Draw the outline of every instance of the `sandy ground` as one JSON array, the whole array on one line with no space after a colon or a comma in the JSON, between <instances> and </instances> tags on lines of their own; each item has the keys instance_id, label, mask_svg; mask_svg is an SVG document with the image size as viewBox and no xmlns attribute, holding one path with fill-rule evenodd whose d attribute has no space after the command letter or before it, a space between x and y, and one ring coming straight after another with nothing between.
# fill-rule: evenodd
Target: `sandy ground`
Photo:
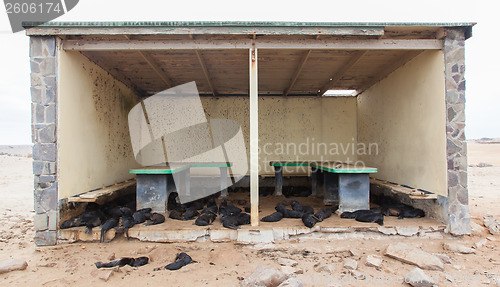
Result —
<instances>
[{"instance_id":1,"label":"sandy ground","mask_svg":"<svg viewBox=\"0 0 500 287\"><path fill-rule=\"evenodd\" d=\"M31 158L12 155L23 154L23 150L15 151L9 149L11 156L0 153L0 261L10 258L19 258L29 262L26 270L0 274L0 286L117 286L239 286L242 279L250 275L258 265L280 269L278 258L289 258L297 261L296 270L300 270L296 276L307 286L408 286L402 279L414 266L383 256L384 249L395 240L390 238L377 240L359 239L320 241L290 241L277 243L273 245L242 245L230 243L150 243L133 240L129 241L120 236L109 243L84 243L62 244L50 247L36 247L33 242L33 206ZM498 286L494 279L500 272L500 236L491 236L484 230L480 235L451 239L429 239L409 238L400 240L429 252L446 254L452 259L451 264L445 264L445 271L424 271L436 280L438 286ZM483 214L490 213L500 220L500 144L484 144L470 143L469 148L469 165L476 165L480 162L494 164L492 167L469 167L469 183L471 214L474 222L481 224ZM99 278L104 273L97 270L93 262L124 257L149 256L151 263L139 268L122 268L113 273L107 282ZM486 245L477 249L476 254L462 255L443 250L442 242L455 242L468 246L487 238ZM152 270L172 262L177 252L186 252L199 263L191 264L177 271ZM368 276L365 280L357 280L350 276L340 277L347 272L342 265L346 256L358 260L358 271ZM382 255L384 262L379 270L365 265L366 257L373 254ZM329 265L331 273L319 270L313 266ZM460 282L450 282L457 278Z\"/></svg>"}]
</instances>

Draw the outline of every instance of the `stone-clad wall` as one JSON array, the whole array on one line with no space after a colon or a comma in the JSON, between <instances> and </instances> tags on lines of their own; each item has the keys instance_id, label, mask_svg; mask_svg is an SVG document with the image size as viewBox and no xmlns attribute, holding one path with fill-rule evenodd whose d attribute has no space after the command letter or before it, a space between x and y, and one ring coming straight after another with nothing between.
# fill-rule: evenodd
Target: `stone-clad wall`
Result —
<instances>
[{"instance_id":1,"label":"stone-clad wall","mask_svg":"<svg viewBox=\"0 0 500 287\"><path fill-rule=\"evenodd\" d=\"M57 152L56 124L57 120L57 76L56 37L35 37L31 36L30 42L31 80L32 114L33 169L34 177L34 206L36 214L34 218L35 236L35 244L40 245L56 245L57 231L58 207L56 162Z\"/></svg>"},{"instance_id":2,"label":"stone-clad wall","mask_svg":"<svg viewBox=\"0 0 500 287\"><path fill-rule=\"evenodd\" d=\"M464 76L465 70L465 39L464 30L459 28L450 29L446 29L446 35L444 43L445 67L447 122L446 130L447 136L448 195L448 227L450 233L458 235L466 234L470 233L470 217L468 201L467 172L467 150L464 131L465 125L465 80Z\"/></svg>"}]
</instances>

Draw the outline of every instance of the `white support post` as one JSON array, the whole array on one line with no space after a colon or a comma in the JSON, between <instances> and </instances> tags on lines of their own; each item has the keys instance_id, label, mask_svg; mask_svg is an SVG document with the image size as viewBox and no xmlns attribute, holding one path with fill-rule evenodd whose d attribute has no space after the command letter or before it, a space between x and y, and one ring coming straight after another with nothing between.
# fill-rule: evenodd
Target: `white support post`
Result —
<instances>
[{"instance_id":1,"label":"white support post","mask_svg":"<svg viewBox=\"0 0 500 287\"><path fill-rule=\"evenodd\" d=\"M249 51L249 77L250 81L249 86L250 96L249 94L250 102L250 187L251 209L251 226L259 226L259 196L258 163L258 108L258 78L257 55L257 49L254 45Z\"/></svg>"}]
</instances>

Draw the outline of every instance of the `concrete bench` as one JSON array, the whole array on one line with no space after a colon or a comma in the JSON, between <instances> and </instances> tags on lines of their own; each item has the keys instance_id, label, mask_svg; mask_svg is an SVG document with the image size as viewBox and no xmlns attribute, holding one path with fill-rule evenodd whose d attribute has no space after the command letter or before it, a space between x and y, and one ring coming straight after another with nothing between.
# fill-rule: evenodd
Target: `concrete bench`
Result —
<instances>
[{"instance_id":1,"label":"concrete bench","mask_svg":"<svg viewBox=\"0 0 500 287\"><path fill-rule=\"evenodd\" d=\"M191 180L190 169L193 167L218 167L220 170L221 186L221 196L227 196L227 170L231 165L230 163L216 162L198 162L194 163L173 163L150 166L130 170L129 174L136 174L137 178L137 209L150 207L155 212L167 212L168 193L175 191L191 196ZM180 183L177 187L175 182Z\"/></svg>"},{"instance_id":2,"label":"concrete bench","mask_svg":"<svg viewBox=\"0 0 500 287\"><path fill-rule=\"evenodd\" d=\"M339 202L339 211L352 211L362 209L369 209L369 185L370 183L369 174L378 172L376 168L368 167L359 167L344 163L338 162L292 161L271 161L269 164L275 168L275 196L282 196L283 174L283 167L292 166L296 167L305 166L311 168L312 194L315 197L318 193L318 173L323 173L324 203L331 206L334 202Z\"/></svg>"}]
</instances>

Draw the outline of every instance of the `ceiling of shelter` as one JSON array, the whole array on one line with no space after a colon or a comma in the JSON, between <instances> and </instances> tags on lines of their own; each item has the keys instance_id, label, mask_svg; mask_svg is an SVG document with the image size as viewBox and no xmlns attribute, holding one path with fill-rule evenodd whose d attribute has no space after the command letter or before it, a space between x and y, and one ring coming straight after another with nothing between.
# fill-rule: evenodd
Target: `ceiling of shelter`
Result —
<instances>
[{"instance_id":1,"label":"ceiling of shelter","mask_svg":"<svg viewBox=\"0 0 500 287\"><path fill-rule=\"evenodd\" d=\"M171 34L167 35L155 34L61 35L62 41L74 42L72 50L78 51L118 79L145 96L160 92L170 87L192 81L196 82L200 95L249 95L249 49L244 49L140 49L77 49L80 42L96 43L102 41L125 43L132 40L138 43L197 40L202 41L248 40L252 38L262 41L279 41L283 39L290 42L305 40L332 41L336 40L351 41L361 41L374 39L437 40L444 38L442 27L388 27L379 34L375 29L373 34L361 36L357 35L250 35L212 34L193 35ZM322 95L328 90L356 90L359 94L425 50L416 48L372 49L360 45L360 49L338 49L304 48L286 49L258 49L258 83L260 95L285 95L289 96L308 95Z\"/></svg>"},{"instance_id":2,"label":"ceiling of shelter","mask_svg":"<svg viewBox=\"0 0 500 287\"><path fill-rule=\"evenodd\" d=\"M259 95L314 95L331 89L363 91L420 53L422 50L372 50L368 51L358 50L270 50L260 49L258 53L258 71ZM249 87L249 50L169 50L167 51L83 51L81 53L117 78L144 94L153 94L177 85L192 81L196 82L200 94L231 95L247 95Z\"/></svg>"}]
</instances>

